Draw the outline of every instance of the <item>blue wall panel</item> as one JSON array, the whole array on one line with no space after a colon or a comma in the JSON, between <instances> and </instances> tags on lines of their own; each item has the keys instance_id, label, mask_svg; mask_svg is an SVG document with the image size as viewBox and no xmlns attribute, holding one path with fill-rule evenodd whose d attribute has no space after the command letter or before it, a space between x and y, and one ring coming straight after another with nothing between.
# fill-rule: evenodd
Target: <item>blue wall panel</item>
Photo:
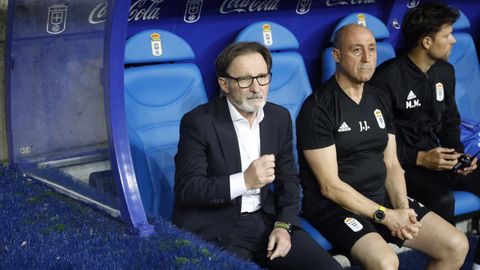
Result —
<instances>
[{"instance_id":1,"label":"blue wall panel","mask_svg":"<svg viewBox=\"0 0 480 270\"><path fill-rule=\"evenodd\" d=\"M38 1L38 3L16 0L14 10L14 18L12 26L12 40L9 99L10 132L11 136L10 145L14 159L33 156L38 157L61 151L65 151L108 142L103 101L103 90L100 83L100 70L103 60L103 52L104 24L89 24L89 15L98 1Z\"/></svg>"}]
</instances>

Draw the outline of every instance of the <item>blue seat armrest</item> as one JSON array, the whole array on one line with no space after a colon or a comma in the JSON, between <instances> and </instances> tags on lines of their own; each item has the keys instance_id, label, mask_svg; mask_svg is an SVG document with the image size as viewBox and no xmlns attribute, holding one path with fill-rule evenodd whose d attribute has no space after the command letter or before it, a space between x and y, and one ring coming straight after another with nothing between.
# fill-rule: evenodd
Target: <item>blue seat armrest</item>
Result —
<instances>
[{"instance_id":1,"label":"blue seat armrest","mask_svg":"<svg viewBox=\"0 0 480 270\"><path fill-rule=\"evenodd\" d=\"M310 224L306 219L302 218L301 219L301 223L302 229L306 232L321 246L327 251L332 249L332 245L325 237L321 235L319 231Z\"/></svg>"},{"instance_id":2,"label":"blue seat armrest","mask_svg":"<svg viewBox=\"0 0 480 270\"><path fill-rule=\"evenodd\" d=\"M454 191L455 203L455 208L454 212L455 216L457 216L474 212L479 211L480 211L480 198L476 195L470 192L464 191Z\"/></svg>"}]
</instances>

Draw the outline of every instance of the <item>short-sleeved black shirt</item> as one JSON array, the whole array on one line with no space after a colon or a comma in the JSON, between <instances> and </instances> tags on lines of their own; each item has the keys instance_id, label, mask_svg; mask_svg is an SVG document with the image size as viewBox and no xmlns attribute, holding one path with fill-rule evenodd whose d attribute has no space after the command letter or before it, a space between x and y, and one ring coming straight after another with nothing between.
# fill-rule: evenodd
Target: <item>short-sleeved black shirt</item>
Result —
<instances>
[{"instance_id":1,"label":"short-sleeved black shirt","mask_svg":"<svg viewBox=\"0 0 480 270\"><path fill-rule=\"evenodd\" d=\"M308 215L308 211L314 215L318 211L332 205L332 202L321 195L318 183L303 155L303 150L317 149L335 145L336 149L339 178L367 197L378 202L384 202L386 196L384 186L386 175L386 168L383 159L383 154L388 141L388 133L395 133L391 119L390 105L384 94L366 83L360 104L355 103L340 87L333 76L306 99L297 118L297 134L300 169L300 174L304 191L303 205L304 213Z\"/></svg>"}]
</instances>

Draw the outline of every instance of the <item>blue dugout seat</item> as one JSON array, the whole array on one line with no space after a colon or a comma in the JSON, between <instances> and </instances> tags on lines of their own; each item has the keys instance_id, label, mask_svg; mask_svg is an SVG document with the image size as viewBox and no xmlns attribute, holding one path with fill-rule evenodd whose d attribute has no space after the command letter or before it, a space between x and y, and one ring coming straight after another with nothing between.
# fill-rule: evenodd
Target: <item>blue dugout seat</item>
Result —
<instances>
[{"instance_id":1,"label":"blue dugout seat","mask_svg":"<svg viewBox=\"0 0 480 270\"><path fill-rule=\"evenodd\" d=\"M471 121L478 123L480 122L480 69L478 57L476 50L474 41L471 35L467 32L470 27L470 23L467 17L460 11L460 16L456 23L453 26L453 35L457 41L454 45L452 49L449 61L455 68L456 82L456 101L462 120Z\"/></svg>"},{"instance_id":2,"label":"blue dugout seat","mask_svg":"<svg viewBox=\"0 0 480 270\"><path fill-rule=\"evenodd\" d=\"M455 191L454 193L455 201L456 201L454 210L455 216L459 216L469 214L480 210L480 198L472 193L471 192L461 191Z\"/></svg>"},{"instance_id":3,"label":"blue dugout seat","mask_svg":"<svg viewBox=\"0 0 480 270\"><path fill-rule=\"evenodd\" d=\"M269 101L278 104L287 108L291 114L293 127L293 152L297 161L295 122L298 112L306 97L312 93L312 91L308 76L302 56L296 51L299 47L298 39L287 29L283 26L273 22L264 21L252 24L243 29L237 36L235 42L248 41L255 41L266 46L272 54L272 80L269 92ZM301 223L304 230L318 243L326 250L330 250L332 246L308 221L302 218Z\"/></svg>"},{"instance_id":4,"label":"blue dugout seat","mask_svg":"<svg viewBox=\"0 0 480 270\"><path fill-rule=\"evenodd\" d=\"M391 58L395 57L395 52L392 45L384 40L389 38L390 34L385 24L380 20L374 16L367 13L353 13L348 15L338 22L334 30L330 39L330 43L333 43L335 33L342 27L348 24L359 24L367 27L373 34L377 42L377 65L378 65ZM322 82L328 80L335 72L336 68L336 64L332 54L333 47L329 47L322 53Z\"/></svg>"},{"instance_id":5,"label":"blue dugout seat","mask_svg":"<svg viewBox=\"0 0 480 270\"><path fill-rule=\"evenodd\" d=\"M207 102L207 97L199 69L191 62L195 57L192 49L183 39L172 33L157 29L139 32L128 39L126 43L125 56L125 102L129 139L135 174L146 213L166 220L170 220L173 204L173 191L175 167L174 162L179 136L179 126L181 118L184 114L200 104Z\"/></svg>"}]
</instances>

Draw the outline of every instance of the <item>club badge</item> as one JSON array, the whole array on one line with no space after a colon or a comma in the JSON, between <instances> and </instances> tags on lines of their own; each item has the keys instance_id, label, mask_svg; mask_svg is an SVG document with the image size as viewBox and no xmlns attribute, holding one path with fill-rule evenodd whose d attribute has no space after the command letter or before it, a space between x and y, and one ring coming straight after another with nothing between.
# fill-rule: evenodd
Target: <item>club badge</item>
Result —
<instances>
[{"instance_id":1,"label":"club badge","mask_svg":"<svg viewBox=\"0 0 480 270\"><path fill-rule=\"evenodd\" d=\"M312 2L312 0L298 0L296 11L297 14L302 15L308 13L310 9Z\"/></svg>"},{"instance_id":2,"label":"club badge","mask_svg":"<svg viewBox=\"0 0 480 270\"><path fill-rule=\"evenodd\" d=\"M155 32L151 34L151 43L152 55L155 56L161 56L163 53L162 47L160 34Z\"/></svg>"},{"instance_id":3,"label":"club badge","mask_svg":"<svg viewBox=\"0 0 480 270\"><path fill-rule=\"evenodd\" d=\"M442 83L441 82L437 82L439 83L436 83L435 87L436 93L436 100L439 101L443 101L444 99L444 87Z\"/></svg>"},{"instance_id":4,"label":"club badge","mask_svg":"<svg viewBox=\"0 0 480 270\"><path fill-rule=\"evenodd\" d=\"M67 15L68 6L64 4L54 4L48 8L48 16L47 20L46 31L50 34L58 34L62 33L66 29L66 25Z\"/></svg>"},{"instance_id":5,"label":"club badge","mask_svg":"<svg viewBox=\"0 0 480 270\"><path fill-rule=\"evenodd\" d=\"M271 46L273 43L273 38L270 24L264 24L263 27L263 32L262 30L263 35L264 45L269 46Z\"/></svg>"},{"instance_id":6,"label":"club badge","mask_svg":"<svg viewBox=\"0 0 480 270\"><path fill-rule=\"evenodd\" d=\"M381 111L382 110L376 109L374 112L375 117L377 121L378 125L381 129L384 129L386 125L385 126L385 121Z\"/></svg>"},{"instance_id":7,"label":"club badge","mask_svg":"<svg viewBox=\"0 0 480 270\"><path fill-rule=\"evenodd\" d=\"M366 23L365 15L361 13L360 12L357 16L357 24L361 25L365 27L367 26Z\"/></svg>"},{"instance_id":8,"label":"club badge","mask_svg":"<svg viewBox=\"0 0 480 270\"><path fill-rule=\"evenodd\" d=\"M184 21L187 23L193 23L199 20L200 18L203 1L204 0L188 0L187 3L184 16Z\"/></svg>"},{"instance_id":9,"label":"club badge","mask_svg":"<svg viewBox=\"0 0 480 270\"><path fill-rule=\"evenodd\" d=\"M351 217L346 217L348 218L345 218L344 222L353 232L357 232L363 229L363 225L357 220L356 219Z\"/></svg>"}]
</instances>

